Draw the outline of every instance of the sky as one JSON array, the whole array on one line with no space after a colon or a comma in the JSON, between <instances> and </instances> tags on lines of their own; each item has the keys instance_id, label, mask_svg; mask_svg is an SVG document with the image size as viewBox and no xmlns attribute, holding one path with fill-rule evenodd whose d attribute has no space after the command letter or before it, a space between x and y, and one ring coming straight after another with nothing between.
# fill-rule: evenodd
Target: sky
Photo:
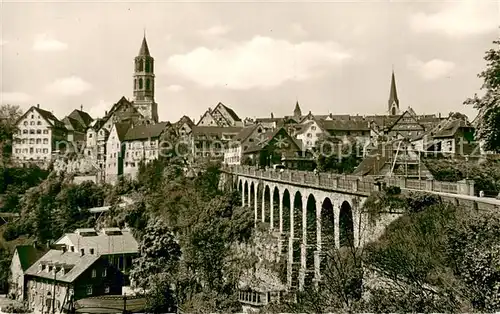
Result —
<instances>
[{"instance_id":1,"label":"sky","mask_svg":"<svg viewBox=\"0 0 500 314\"><path fill-rule=\"evenodd\" d=\"M476 75L485 68L484 53L495 46L491 42L500 37L500 0L426 1L294 1L200 1L194 2L164 1L12 1L0 0L0 103L18 104L24 109L37 104L61 118L81 106L94 117L99 117L123 96L132 101L134 58L138 53L145 32L151 54L155 59L156 92L160 121L175 121L185 114L197 121L204 112L221 102L234 109L241 118L291 115L297 100L304 114L386 114L391 73L394 68L401 110L411 107L418 114L462 112L473 118L476 110L462 104L464 100L480 91L481 81Z\"/></svg>"}]
</instances>

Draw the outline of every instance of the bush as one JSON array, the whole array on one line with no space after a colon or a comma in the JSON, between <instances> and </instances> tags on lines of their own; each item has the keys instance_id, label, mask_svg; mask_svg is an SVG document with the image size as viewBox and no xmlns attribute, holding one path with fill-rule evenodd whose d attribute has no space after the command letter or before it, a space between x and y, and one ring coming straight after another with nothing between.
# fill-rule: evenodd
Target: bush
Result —
<instances>
[{"instance_id":1,"label":"bush","mask_svg":"<svg viewBox=\"0 0 500 314\"><path fill-rule=\"evenodd\" d=\"M30 313L31 311L23 305L20 306L11 304L7 306L2 308L2 312L7 313Z\"/></svg>"},{"instance_id":2,"label":"bush","mask_svg":"<svg viewBox=\"0 0 500 314\"><path fill-rule=\"evenodd\" d=\"M401 188L397 186L388 186L386 189L386 193L389 195L397 195L401 194Z\"/></svg>"},{"instance_id":3,"label":"bush","mask_svg":"<svg viewBox=\"0 0 500 314\"><path fill-rule=\"evenodd\" d=\"M409 212L419 212L431 206L441 203L440 197L436 195L427 193L415 192L417 193L412 193L408 196L407 201L408 207L407 207Z\"/></svg>"}]
</instances>

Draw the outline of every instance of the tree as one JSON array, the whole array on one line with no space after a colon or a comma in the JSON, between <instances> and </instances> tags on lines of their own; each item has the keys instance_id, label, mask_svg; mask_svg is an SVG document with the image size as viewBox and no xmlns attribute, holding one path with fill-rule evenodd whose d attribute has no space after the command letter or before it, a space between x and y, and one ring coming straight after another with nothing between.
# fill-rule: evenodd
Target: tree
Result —
<instances>
[{"instance_id":1,"label":"tree","mask_svg":"<svg viewBox=\"0 0 500 314\"><path fill-rule=\"evenodd\" d=\"M480 97L476 94L471 98L467 99L464 104L472 105L479 110L476 128L477 138L484 140L486 150L500 152L500 39L492 42L497 45L497 49L493 48L487 51L484 58L487 63L486 69L477 76L484 80L481 90L485 91L484 95Z\"/></svg>"},{"instance_id":2,"label":"tree","mask_svg":"<svg viewBox=\"0 0 500 314\"><path fill-rule=\"evenodd\" d=\"M155 219L148 222L141 240L140 247L140 256L134 260L134 266L130 273L130 277L134 285L145 290L146 294L148 311L154 313L172 312L176 305L173 289L172 289L178 269L178 264L181 254L181 248L171 231L161 219Z\"/></svg>"},{"instance_id":3,"label":"tree","mask_svg":"<svg viewBox=\"0 0 500 314\"><path fill-rule=\"evenodd\" d=\"M11 152L13 135L17 129L15 124L22 114L20 107L16 105L11 105L7 104L0 106L0 154L2 158L2 162L5 162L5 159L10 157Z\"/></svg>"}]
</instances>

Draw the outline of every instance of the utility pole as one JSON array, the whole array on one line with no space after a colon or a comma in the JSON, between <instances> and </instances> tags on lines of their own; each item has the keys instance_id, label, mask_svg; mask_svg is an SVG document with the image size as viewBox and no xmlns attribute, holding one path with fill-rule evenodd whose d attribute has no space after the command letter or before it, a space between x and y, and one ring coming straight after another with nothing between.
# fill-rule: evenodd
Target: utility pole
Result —
<instances>
[{"instance_id":1,"label":"utility pole","mask_svg":"<svg viewBox=\"0 0 500 314\"><path fill-rule=\"evenodd\" d=\"M56 287L56 278L57 270L55 264L54 267L54 278L53 287L52 304L52 314L56 313L55 312L55 299L56 293L55 295Z\"/></svg>"},{"instance_id":2,"label":"utility pole","mask_svg":"<svg viewBox=\"0 0 500 314\"><path fill-rule=\"evenodd\" d=\"M125 314L127 313L126 306L127 297L125 294L123 297L123 312L121 313Z\"/></svg>"}]
</instances>

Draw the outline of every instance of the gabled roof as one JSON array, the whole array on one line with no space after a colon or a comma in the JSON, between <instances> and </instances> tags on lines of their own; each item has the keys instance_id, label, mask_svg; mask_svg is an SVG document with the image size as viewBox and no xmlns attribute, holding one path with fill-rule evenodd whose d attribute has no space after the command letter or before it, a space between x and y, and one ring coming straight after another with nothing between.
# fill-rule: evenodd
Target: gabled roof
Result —
<instances>
[{"instance_id":1,"label":"gabled roof","mask_svg":"<svg viewBox=\"0 0 500 314\"><path fill-rule=\"evenodd\" d=\"M85 130L85 126L83 125L77 120L68 116L69 117L65 117L62 121L65 125L66 129L69 131L75 131L84 132Z\"/></svg>"},{"instance_id":2,"label":"gabled roof","mask_svg":"<svg viewBox=\"0 0 500 314\"><path fill-rule=\"evenodd\" d=\"M116 129L117 135L119 140L122 141L124 140L125 136L130 128L132 127L131 123L126 122L124 123L115 123L114 126Z\"/></svg>"},{"instance_id":3,"label":"gabled roof","mask_svg":"<svg viewBox=\"0 0 500 314\"><path fill-rule=\"evenodd\" d=\"M220 106L224 108L232 118L235 121L241 121L240 117L235 113L233 109L230 108L223 104L224 103L219 102L217 106L216 106L214 110L218 107Z\"/></svg>"},{"instance_id":4,"label":"gabled roof","mask_svg":"<svg viewBox=\"0 0 500 314\"><path fill-rule=\"evenodd\" d=\"M48 251L42 247L35 247L35 245L22 245L20 246L16 246L15 250L17 251L22 270L25 271L30 267L42 256Z\"/></svg>"},{"instance_id":5,"label":"gabled roof","mask_svg":"<svg viewBox=\"0 0 500 314\"><path fill-rule=\"evenodd\" d=\"M160 123L145 125L140 125L129 128L124 137L123 140L124 141L145 140L148 139L158 138L165 129L171 123L165 122Z\"/></svg>"},{"instance_id":6,"label":"gabled roof","mask_svg":"<svg viewBox=\"0 0 500 314\"><path fill-rule=\"evenodd\" d=\"M26 275L32 275L30 276L45 278L53 280L54 278L54 274L46 270L40 270L40 265L59 265L65 267L65 273L63 274L59 272L56 276L56 280L70 283L75 281L79 276L93 265L99 258L99 256L95 255L86 254L82 256L78 253L59 250L50 250L38 260L26 271Z\"/></svg>"},{"instance_id":7,"label":"gabled roof","mask_svg":"<svg viewBox=\"0 0 500 314\"><path fill-rule=\"evenodd\" d=\"M94 121L92 117L87 113L81 110L74 109L76 110L74 110L67 116L78 121L85 127L88 127Z\"/></svg>"},{"instance_id":8,"label":"gabled roof","mask_svg":"<svg viewBox=\"0 0 500 314\"><path fill-rule=\"evenodd\" d=\"M198 122L197 125L198 126L205 117L205 116L209 115L215 122L217 122L216 120L213 116L211 112L211 110L207 110L201 117Z\"/></svg>"},{"instance_id":9,"label":"gabled roof","mask_svg":"<svg viewBox=\"0 0 500 314\"><path fill-rule=\"evenodd\" d=\"M187 116L185 115L181 117L176 123L177 126L180 126L185 123L189 125L191 128L195 125L193 121Z\"/></svg>"},{"instance_id":10,"label":"gabled roof","mask_svg":"<svg viewBox=\"0 0 500 314\"><path fill-rule=\"evenodd\" d=\"M81 229L76 231L73 233L67 233L57 240L55 244L60 244L64 243L63 239L66 238L70 240L72 244L79 248L93 248L97 255L121 254L134 253L139 253L139 245L137 241L129 230L122 229L120 235L109 235L105 234L104 229L96 233L98 235L90 236L85 236L81 235ZM93 228L89 230L96 232Z\"/></svg>"},{"instance_id":11,"label":"gabled roof","mask_svg":"<svg viewBox=\"0 0 500 314\"><path fill-rule=\"evenodd\" d=\"M262 128L262 125L258 124L253 124L255 125L248 126L243 128L237 136L236 134L235 140L242 142L246 140L248 138L260 127Z\"/></svg>"},{"instance_id":12,"label":"gabled roof","mask_svg":"<svg viewBox=\"0 0 500 314\"><path fill-rule=\"evenodd\" d=\"M243 153L249 153L256 152L260 151L268 145L278 134L283 133L288 137L297 148L298 150L302 150L302 142L299 140L289 135L285 128L281 127L277 128L273 131L269 131L265 133L262 134L261 137L258 142L247 148Z\"/></svg>"},{"instance_id":13,"label":"gabled roof","mask_svg":"<svg viewBox=\"0 0 500 314\"><path fill-rule=\"evenodd\" d=\"M62 122L53 115L53 113L42 109L37 106L32 106L17 120L16 124L24 118L25 118L28 113L32 110L36 111L42 118L48 122L50 126L56 128L65 129L64 123Z\"/></svg>"},{"instance_id":14,"label":"gabled roof","mask_svg":"<svg viewBox=\"0 0 500 314\"><path fill-rule=\"evenodd\" d=\"M443 124L443 126L438 129L433 136L435 138L449 137L453 137L457 131L461 128L465 128L472 127L469 123L461 119L452 119L454 120L446 121L447 122Z\"/></svg>"},{"instance_id":15,"label":"gabled roof","mask_svg":"<svg viewBox=\"0 0 500 314\"><path fill-rule=\"evenodd\" d=\"M419 125L424 131L425 129L425 127L420 123L419 122L416 116L411 113L411 112L407 110L401 114L389 127L386 128L389 130L393 129L405 116L408 116L414 119L415 123Z\"/></svg>"},{"instance_id":16,"label":"gabled roof","mask_svg":"<svg viewBox=\"0 0 500 314\"><path fill-rule=\"evenodd\" d=\"M132 110L125 115L136 116L141 116L142 118L142 114L134 107L132 102L128 101L123 95L118 102L113 105L111 109L102 119L102 125L104 125L113 115L116 112L123 106L128 105L130 109Z\"/></svg>"}]
</instances>

